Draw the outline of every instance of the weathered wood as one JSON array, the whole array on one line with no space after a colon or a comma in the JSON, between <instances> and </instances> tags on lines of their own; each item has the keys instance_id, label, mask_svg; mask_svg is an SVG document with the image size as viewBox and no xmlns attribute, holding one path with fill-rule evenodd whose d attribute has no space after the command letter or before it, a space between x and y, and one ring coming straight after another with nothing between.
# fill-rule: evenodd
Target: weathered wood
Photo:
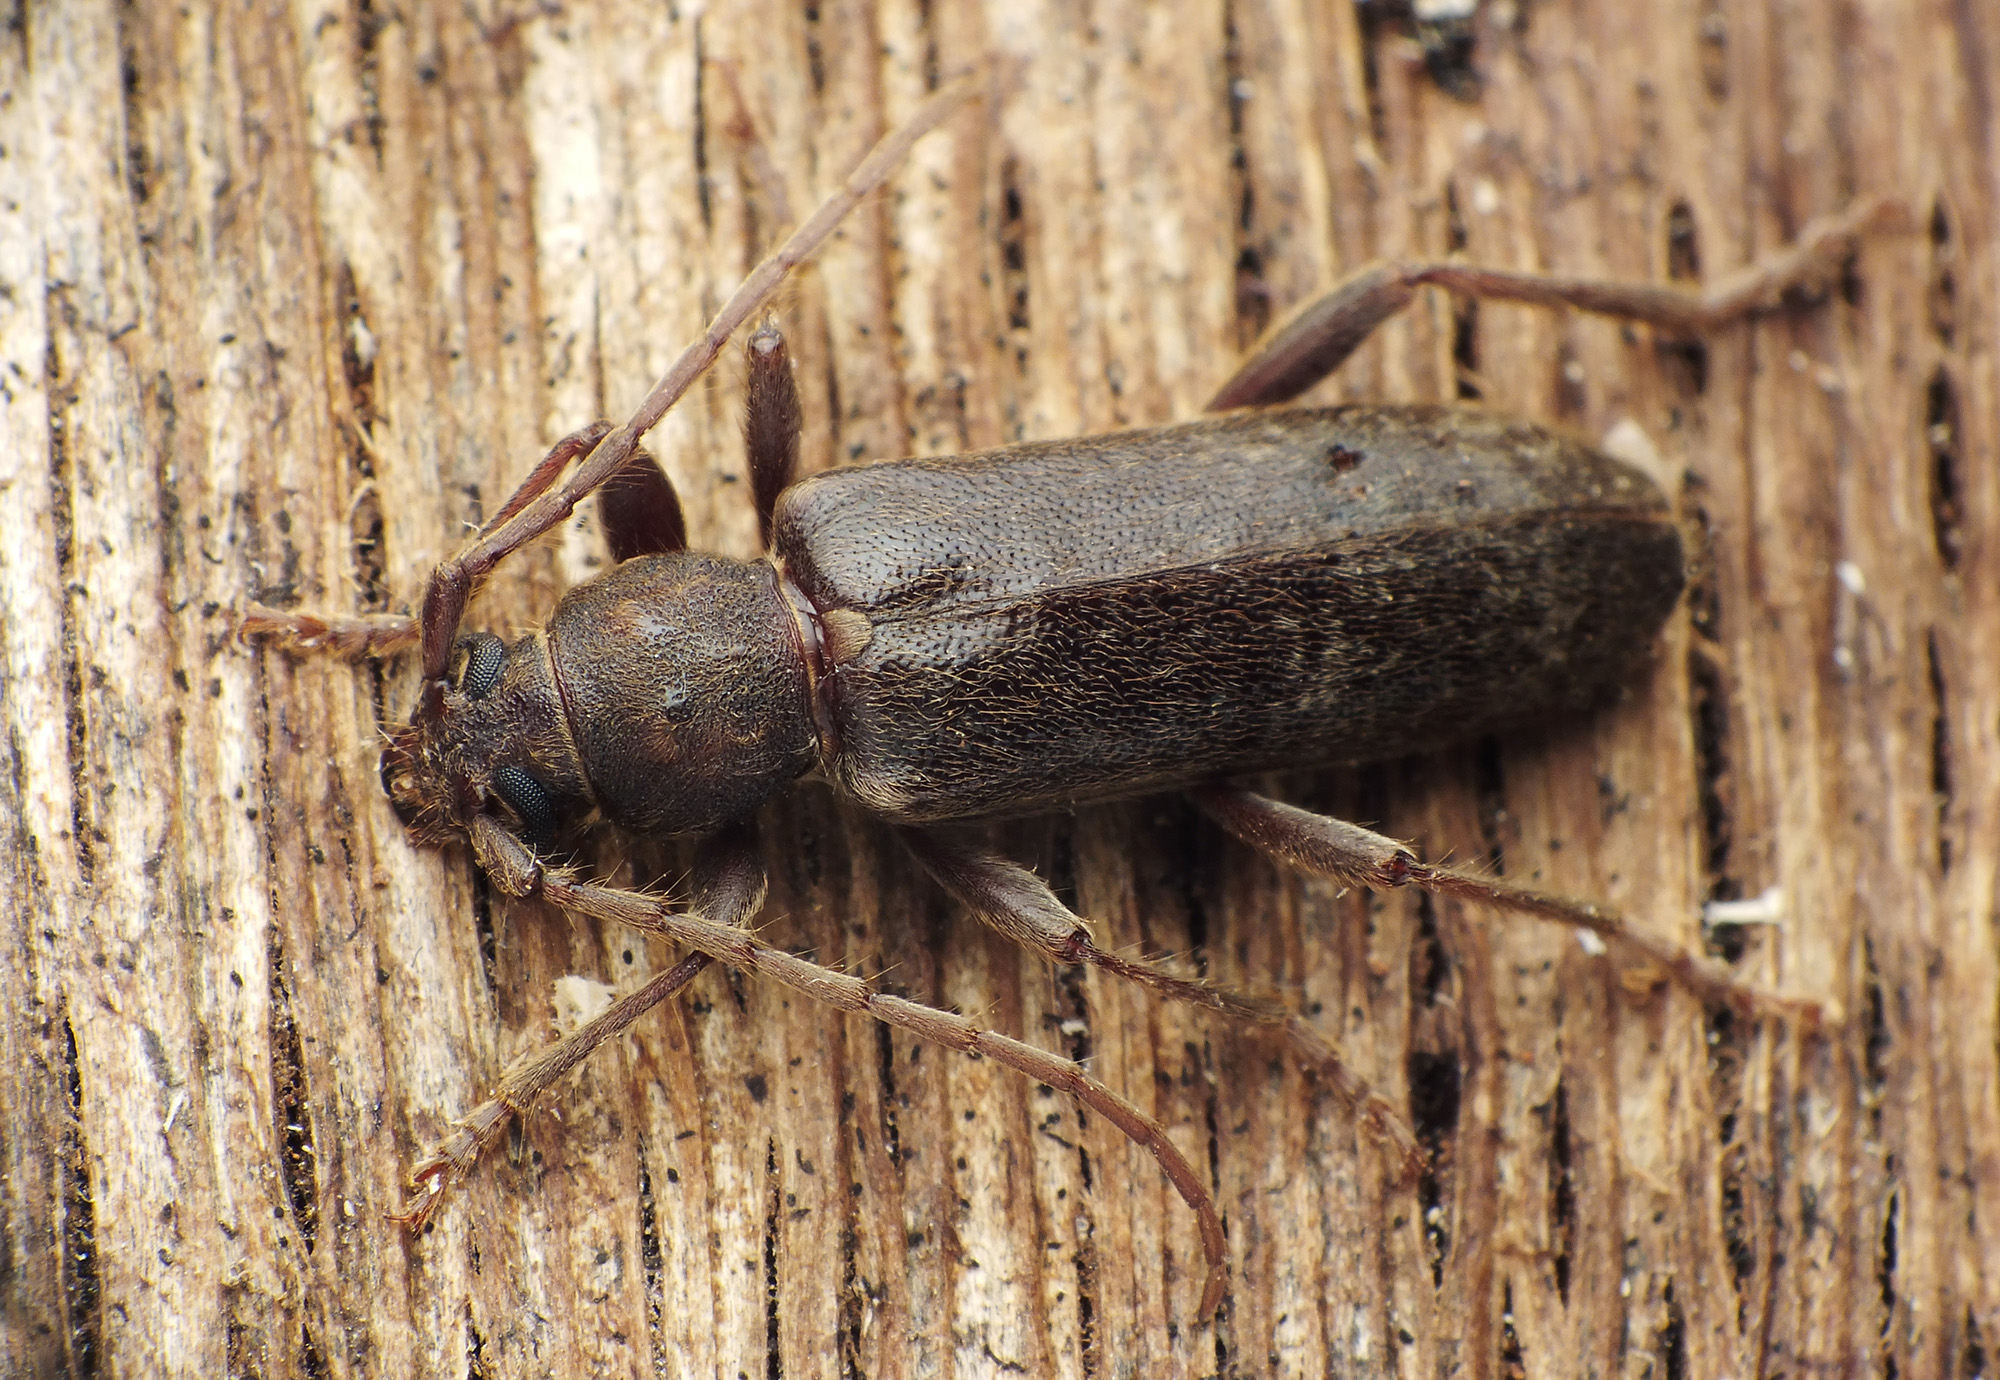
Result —
<instances>
[{"instance_id":1,"label":"weathered wood","mask_svg":"<svg viewBox=\"0 0 2000 1380\"><path fill-rule=\"evenodd\" d=\"M0 1372L301 1376L1197 1374L1982 1375L2000 1336L2000 958L1993 921L2000 842L2000 375L1995 369L2000 33L1953 0L1676 0L1641 6L1487 0L1468 69L1435 73L1391 7L1261 0L1079 9L954 4L138 3L22 3L0 43L0 809L6 992L0 1025ZM673 956L485 891L462 855L412 850L376 782L377 723L408 703L408 667L359 668L244 651L230 636L241 600L407 609L428 566L563 432L624 412L758 254L946 69L999 54L996 97L929 140L788 292L783 312L807 402L807 467L1188 416L1268 314L1370 256L1436 254L1575 273L1720 276L1857 195L1904 197L1918 230L1869 241L1831 302L1685 347L1613 323L1428 298L1316 397L1484 398L1599 435L1630 418L1652 439L1713 542L1706 578L1630 697L1590 723L1275 790L1564 891L1610 897L1693 943L1703 900L1783 888L1784 926L1748 932L1745 973L1839 1001L1853 1021L1825 1038L1714 1023L1685 995L1619 974L1559 930L1301 882L1228 845L1178 801L1145 802L997 829L1122 946L1203 953L1211 974L1281 990L1419 1123L1441 1167L1414 1195L1314 1083L1253 1037L1017 954L948 907L881 831L808 787L764 818L772 937L1089 1060L1208 1166L1232 1236L1234 1293L1212 1330L1190 1316L1201 1275L1194 1226L1146 1156L1042 1089L719 971L593 1062L419 1240L388 1224L407 1166L558 1020L566 974L625 987ZM733 363L654 433L701 545L754 549ZM508 567L473 611L482 626L521 627L603 558L586 520ZM673 851L607 840L598 862L649 883L679 875Z\"/></svg>"}]
</instances>

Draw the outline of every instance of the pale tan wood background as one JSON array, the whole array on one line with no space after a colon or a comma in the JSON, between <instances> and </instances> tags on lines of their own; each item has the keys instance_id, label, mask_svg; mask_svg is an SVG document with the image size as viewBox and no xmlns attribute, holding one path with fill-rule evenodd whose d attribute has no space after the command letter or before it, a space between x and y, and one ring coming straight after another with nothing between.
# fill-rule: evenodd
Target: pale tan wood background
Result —
<instances>
[{"instance_id":1,"label":"pale tan wood background","mask_svg":"<svg viewBox=\"0 0 2000 1380\"><path fill-rule=\"evenodd\" d=\"M0 46L1 936L0 1371L81 1376L1090 1375L1980 1376L2000 1365L2000 1147L1995 884L2000 695L1995 24L1978 0L1487 0L1466 63L1427 68L1407 13L1335 2L724 4L502 0L16 0ZM1854 1022L1826 1039L1730 1024L1585 955L1566 932L1300 882L1224 843L1179 802L1147 802L999 829L1121 945L1202 953L1212 974L1285 992L1418 1122L1440 1165L1418 1193L1392 1188L1381 1152L1270 1047L1086 976L1048 973L952 911L879 830L807 787L765 817L773 937L1090 1060L1207 1166L1231 1234L1233 1294L1213 1328L1190 1316L1200 1276L1193 1224L1146 1158L1042 1089L717 971L594 1062L420 1240L385 1222L409 1163L558 1020L557 978L628 984L671 956L486 892L461 854L413 851L378 789L375 730L409 699L409 674L247 653L231 640L239 601L407 608L431 562L563 431L623 411L754 257L947 69L999 56L995 95L930 141L789 293L783 310L806 393L811 467L1187 416L1268 312L1374 255L1438 253L1581 273L1716 277L1857 195L1903 196L1918 230L1869 242L1831 303L1682 349L1614 324L1427 300L1318 397L1486 399L1597 434L1631 418L1652 438L1714 542L1708 578L1626 700L1596 720L1407 763L1278 783L1284 793L1568 891L1608 896L1691 943L1703 900L1784 888L1784 927L1749 934L1743 972L1841 1003ZM736 433L741 374L728 366L656 433L702 544L747 555L755 543ZM521 628L600 559L587 522L496 580L475 621ZM598 862L671 881L678 854L607 840Z\"/></svg>"}]
</instances>

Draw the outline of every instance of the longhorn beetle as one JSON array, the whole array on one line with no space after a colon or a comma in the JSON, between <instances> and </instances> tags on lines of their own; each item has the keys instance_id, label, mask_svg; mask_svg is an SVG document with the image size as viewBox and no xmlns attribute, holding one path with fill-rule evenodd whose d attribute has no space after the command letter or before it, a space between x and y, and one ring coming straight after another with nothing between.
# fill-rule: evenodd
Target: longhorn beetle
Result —
<instances>
[{"instance_id":1,"label":"longhorn beetle","mask_svg":"<svg viewBox=\"0 0 2000 1380\"><path fill-rule=\"evenodd\" d=\"M1567 435L1456 405L1283 409L1429 284L1466 296L1561 305L1699 332L1773 305L1784 290L1824 275L1887 206L1868 205L1808 226L1795 246L1704 293L1424 263L1373 265L1276 325L1210 403L1211 418L1147 431L836 470L793 483L801 412L782 338L767 326L749 339L748 454L766 556L748 563L688 551L677 497L639 441L837 224L967 92L965 81L937 93L747 279L622 429L598 423L559 442L490 523L430 575L419 620L250 611L243 632L294 647L376 655L421 645L422 685L408 723L391 731L381 770L396 811L421 843L464 839L499 889L674 940L689 956L517 1067L415 1172L419 1225L538 1093L717 958L947 1046L986 1055L1077 1098L1149 1150L1199 1220L1208 1269L1200 1315L1212 1315L1225 1287L1225 1236L1207 1188L1156 1122L1074 1062L761 943L747 931L765 896L747 819L770 796L809 771L892 825L926 872L973 913L1056 964L1090 964L1173 997L1272 1028L1414 1165L1419 1152L1397 1111L1350 1073L1312 1028L1273 1000L1193 981L1097 947L1087 926L1029 871L937 831L940 822L1061 809L1074 803L1183 788L1227 832L1302 869L1366 888L1411 886L1577 926L1644 954L1703 999L1746 1013L1819 1018L1816 1003L1749 988L1719 964L1629 927L1609 907L1537 893L1465 869L1426 863L1395 839L1254 795L1228 778L1307 761L1373 760L1586 704L1644 654L1685 583L1681 533L1653 481ZM568 591L544 628L514 642L457 632L468 598L494 565L553 527L595 491L616 568ZM637 833L700 836L691 910L544 861L544 847L595 816Z\"/></svg>"}]
</instances>

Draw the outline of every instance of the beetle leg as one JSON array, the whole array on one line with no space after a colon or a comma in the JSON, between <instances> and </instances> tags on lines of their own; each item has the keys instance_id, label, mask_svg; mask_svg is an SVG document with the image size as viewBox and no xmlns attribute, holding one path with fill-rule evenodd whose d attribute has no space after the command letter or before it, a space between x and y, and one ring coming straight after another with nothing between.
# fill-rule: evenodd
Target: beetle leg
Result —
<instances>
[{"instance_id":1,"label":"beetle leg","mask_svg":"<svg viewBox=\"0 0 2000 1380\"><path fill-rule=\"evenodd\" d=\"M258 604L245 605L237 636L245 640L268 639L293 651L326 652L343 658L387 657L415 645L420 631L415 619L402 615L354 615L320 614L272 609Z\"/></svg>"},{"instance_id":2,"label":"beetle leg","mask_svg":"<svg viewBox=\"0 0 2000 1380\"><path fill-rule=\"evenodd\" d=\"M1028 869L968 847L929 830L902 827L898 832L919 862L947 892L991 927L1056 964L1087 964L1167 996L1282 1035L1288 1044L1374 1132L1394 1147L1407 1182L1424 1168L1422 1153L1407 1123L1390 1102L1347 1066L1318 1032L1273 997L1182 977L1157 964L1105 951L1095 944L1084 921L1061 904L1044 882Z\"/></svg>"},{"instance_id":3,"label":"beetle leg","mask_svg":"<svg viewBox=\"0 0 2000 1380\"><path fill-rule=\"evenodd\" d=\"M474 818L469 831L477 860L495 884L514 895L538 894L565 910L652 933L746 971L763 975L838 1009L865 1014L936 1044L992 1059L1066 1093L1118 1126L1130 1140L1149 1151L1198 1220L1208 1270L1199 1315L1207 1318L1219 1304L1226 1281L1227 1248L1219 1214L1199 1176L1159 1123L1090 1075L1078 1063L974 1024L963 1016L883 993L859 978L765 945L740 926L718 922L698 912L676 912L654 896L583 881L573 869L545 866L525 844L489 815ZM756 865L739 842L735 847L747 866Z\"/></svg>"},{"instance_id":4,"label":"beetle leg","mask_svg":"<svg viewBox=\"0 0 2000 1380\"><path fill-rule=\"evenodd\" d=\"M695 952L625 996L565 1037L529 1054L508 1070L493 1095L453 1125L451 1135L412 1171L411 1182L418 1195L395 1219L420 1230L440 1207L449 1189L465 1179L518 1116L527 1112L542 1093L604 1044L620 1035L639 1017L682 988L713 961L707 954ZM695 906L720 925L746 925L763 905L766 881L750 847L748 828L716 837L699 850L695 868ZM532 872L520 871L497 880L505 891L532 886Z\"/></svg>"},{"instance_id":5,"label":"beetle leg","mask_svg":"<svg viewBox=\"0 0 2000 1380\"><path fill-rule=\"evenodd\" d=\"M614 433L607 422L597 422L560 440L466 548L440 562L424 588L424 680L434 686L443 675L471 592L494 566L566 518L586 496L620 472L638 449L638 442L710 366L728 339L826 239L860 201L888 179L914 144L981 89L972 75L964 74L934 91L898 129L889 131L827 199L742 281L696 342L687 347L654 385L630 421ZM351 621L340 618L299 618L289 623L283 615L240 627L241 633L277 636L297 646L352 646L360 634L350 631L333 641L298 627L345 628ZM562 485L555 482L579 455L585 459ZM426 690L426 705L436 701L435 690Z\"/></svg>"},{"instance_id":6,"label":"beetle leg","mask_svg":"<svg viewBox=\"0 0 2000 1380\"><path fill-rule=\"evenodd\" d=\"M598 489L601 522L614 560L621 562L639 554L661 554L686 548L685 525L675 491L655 459L643 449L635 447L627 463ZM601 420L575 431L556 443L489 522L482 527L482 534L498 529L549 488L574 460L589 455L612 429L611 423Z\"/></svg>"},{"instance_id":7,"label":"beetle leg","mask_svg":"<svg viewBox=\"0 0 2000 1380\"><path fill-rule=\"evenodd\" d=\"M754 499L763 543L768 547L771 535L772 512L778 496L792 481L796 470L803 413L783 336L774 325L766 323L752 335L747 345L746 449Z\"/></svg>"},{"instance_id":8,"label":"beetle leg","mask_svg":"<svg viewBox=\"0 0 2000 1380\"><path fill-rule=\"evenodd\" d=\"M457 1122L444 1142L412 1170L411 1185L418 1195L393 1219L421 1231L443 1201L449 1188L463 1182L515 1119L531 1108L540 1094L599 1047L622 1033L640 1016L680 989L712 961L706 954L694 953L624 997L564 1038L535 1051L508 1070L494 1094Z\"/></svg>"},{"instance_id":9,"label":"beetle leg","mask_svg":"<svg viewBox=\"0 0 2000 1380\"><path fill-rule=\"evenodd\" d=\"M635 449L630 460L597 491L600 520L612 558L619 563L637 556L667 554L687 548L685 520L675 490L655 458L643 448Z\"/></svg>"},{"instance_id":10,"label":"beetle leg","mask_svg":"<svg viewBox=\"0 0 2000 1380\"><path fill-rule=\"evenodd\" d=\"M608 421L599 420L575 431L557 441L511 495L496 515L482 526L481 532L489 532L501 526L549 488L573 460L589 455L613 428Z\"/></svg>"},{"instance_id":11,"label":"beetle leg","mask_svg":"<svg viewBox=\"0 0 2000 1380\"><path fill-rule=\"evenodd\" d=\"M1483 269L1452 262L1372 264L1323 295L1303 303L1268 329L1236 372L1207 405L1210 411L1287 402L1333 372L1380 324L1409 305L1418 287L1432 285L1466 297L1568 307L1652 324L1673 331L1697 335L1778 305L1784 293L1822 281L1837 270L1858 235L1892 225L1907 215L1899 203L1885 199L1862 202L1807 224L1793 243L1700 291L1664 284L1574 279L1536 273Z\"/></svg>"},{"instance_id":12,"label":"beetle leg","mask_svg":"<svg viewBox=\"0 0 2000 1380\"><path fill-rule=\"evenodd\" d=\"M389 656L418 642L419 621L403 615L351 615L290 612L249 605L238 628L238 636L245 639L269 639L292 650L331 653L340 657ZM568 435L554 445L481 531L495 530L550 487L574 460L591 452L612 427L601 420ZM676 520L679 514L677 502L673 509Z\"/></svg>"},{"instance_id":13,"label":"beetle leg","mask_svg":"<svg viewBox=\"0 0 2000 1380\"><path fill-rule=\"evenodd\" d=\"M1457 868L1422 863L1406 845L1361 827L1293 807L1239 788L1208 784L1189 792L1196 803L1231 835L1295 867L1349 884L1381 889L1412 885L1424 890L1575 926L1639 953L1705 1002L1725 1007L1750 1020L1765 1015L1797 1018L1812 1027L1839 1015L1811 999L1767 990L1737 979L1726 967L1636 928L1608 906L1545 894Z\"/></svg>"},{"instance_id":14,"label":"beetle leg","mask_svg":"<svg viewBox=\"0 0 2000 1380\"><path fill-rule=\"evenodd\" d=\"M883 137L837 189L782 244L755 267L713 317L700 338L688 345L655 384L627 424L608 435L561 484L548 486L480 531L470 543L433 569L423 600L423 676L431 684L442 678L462 614L475 588L500 561L561 523L579 502L621 469L637 448L639 441L705 372L735 331L764 306L794 268L811 256L859 201L883 183L900 164L911 146L981 88L971 73L944 84L921 103L904 124Z\"/></svg>"}]
</instances>

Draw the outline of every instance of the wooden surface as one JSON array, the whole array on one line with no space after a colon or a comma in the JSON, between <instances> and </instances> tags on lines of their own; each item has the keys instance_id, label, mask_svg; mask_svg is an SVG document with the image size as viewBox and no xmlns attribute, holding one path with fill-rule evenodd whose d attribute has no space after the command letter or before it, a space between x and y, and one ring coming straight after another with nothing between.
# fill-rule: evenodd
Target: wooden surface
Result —
<instances>
[{"instance_id":1,"label":"wooden surface","mask_svg":"<svg viewBox=\"0 0 2000 1380\"><path fill-rule=\"evenodd\" d=\"M1994 872L2000 852L2000 389L1995 367L2000 36L1980 0L1487 0L1466 65L1426 65L1408 16L1339 3L805 4L15 0L0 48L0 886L0 1373L80 1376L1091 1375L1976 1376L2000 1363L2000 1086ZM1043 1089L716 970L594 1062L416 1240L387 1221L410 1163L599 983L629 984L672 956L484 890L462 854L413 851L377 784L377 726L409 703L410 674L245 652L231 638L239 601L407 609L429 565L566 430L628 409L752 259L947 69L997 55L996 97L931 139L788 293L782 312L806 397L810 467L1186 417L1269 313L1373 255L1442 254L1577 273L1716 278L1857 195L1904 197L1917 231L1869 242L1831 303L1684 348L1614 324L1428 297L1316 397L1485 399L1600 436L1629 418L1652 440L1713 547L1701 588L1625 701L1594 721L1274 789L1554 888L1609 898L1692 943L1702 902L1783 888L1783 926L1744 933L1742 972L1841 1004L1853 1021L1824 1039L1714 1020L1689 998L1589 957L1567 932L1299 881L1224 842L1178 801L1149 801L997 829L1121 946L1201 954L1210 974L1284 993L1418 1124L1439 1170L1412 1193L1315 1084L1259 1040L1078 973L1050 973L953 911L878 829L807 786L764 816L772 938L1074 1054L1169 1124L1228 1214L1233 1292L1212 1328L1191 1316L1201 1276L1194 1225L1147 1158ZM703 546L752 551L733 361L655 433ZM518 630L602 559L588 522L508 566L473 621ZM677 852L606 839L596 862L649 885L678 876Z\"/></svg>"}]
</instances>

